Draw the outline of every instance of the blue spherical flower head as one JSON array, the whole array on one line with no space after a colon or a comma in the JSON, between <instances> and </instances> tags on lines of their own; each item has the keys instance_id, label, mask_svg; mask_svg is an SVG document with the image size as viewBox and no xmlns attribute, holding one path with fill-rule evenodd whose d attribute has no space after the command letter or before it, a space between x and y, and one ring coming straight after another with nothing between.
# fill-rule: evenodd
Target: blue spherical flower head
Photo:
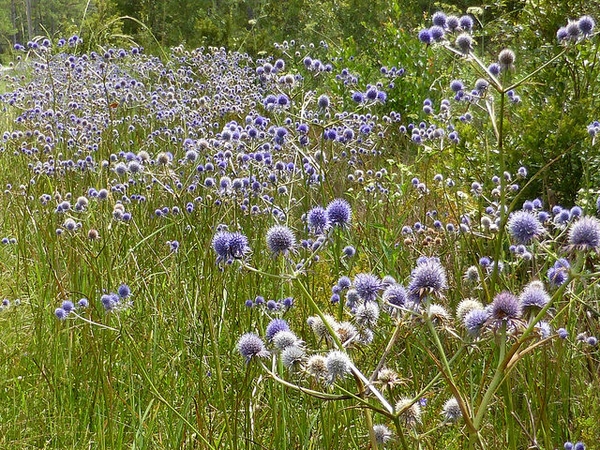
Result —
<instances>
[{"instance_id":1,"label":"blue spherical flower head","mask_svg":"<svg viewBox=\"0 0 600 450\"><path fill-rule=\"evenodd\" d=\"M284 255L293 250L296 244L296 239L293 232L289 227L281 225L276 225L267 230L266 241L267 245L270 251L276 256L283 253Z\"/></svg>"},{"instance_id":2,"label":"blue spherical flower head","mask_svg":"<svg viewBox=\"0 0 600 450\"><path fill-rule=\"evenodd\" d=\"M505 291L496 295L489 307L490 319L491 323L494 328L499 328L504 324L506 324L507 328L514 328L521 323L520 320L522 313L522 308L519 299L514 295L509 292Z\"/></svg>"},{"instance_id":3,"label":"blue spherical flower head","mask_svg":"<svg viewBox=\"0 0 600 450\"><path fill-rule=\"evenodd\" d=\"M444 29L443 27L434 25L429 30L431 36L434 41L438 41L442 39L443 38L445 34Z\"/></svg>"},{"instance_id":4,"label":"blue spherical flower head","mask_svg":"<svg viewBox=\"0 0 600 450\"><path fill-rule=\"evenodd\" d=\"M463 90L464 90L464 85L461 80L452 80L450 84L450 88L453 92L457 93Z\"/></svg>"},{"instance_id":5,"label":"blue spherical flower head","mask_svg":"<svg viewBox=\"0 0 600 450\"><path fill-rule=\"evenodd\" d=\"M545 229L535 214L525 211L518 211L513 213L512 213L508 221L508 230L510 235L517 243L526 245L530 243L535 239L542 235L545 231Z\"/></svg>"},{"instance_id":6,"label":"blue spherical flower head","mask_svg":"<svg viewBox=\"0 0 600 450\"><path fill-rule=\"evenodd\" d=\"M418 34L418 38L422 43L426 44L430 44L433 40L429 29L422 29Z\"/></svg>"},{"instance_id":7,"label":"blue spherical flower head","mask_svg":"<svg viewBox=\"0 0 600 450\"><path fill-rule=\"evenodd\" d=\"M330 225L334 226L345 227L349 225L351 220L352 213L350 205L346 200L342 199L335 199L329 203L326 209L327 216L329 221Z\"/></svg>"},{"instance_id":8,"label":"blue spherical flower head","mask_svg":"<svg viewBox=\"0 0 600 450\"><path fill-rule=\"evenodd\" d=\"M501 68L500 64L496 63L491 63L488 67L488 69L487 69L490 74L497 77L500 73L501 72Z\"/></svg>"},{"instance_id":9,"label":"blue spherical flower head","mask_svg":"<svg viewBox=\"0 0 600 450\"><path fill-rule=\"evenodd\" d=\"M597 250L600 246L600 220L591 216L585 216L572 224L569 231L569 243L571 248L584 251L593 250Z\"/></svg>"},{"instance_id":10,"label":"blue spherical flower head","mask_svg":"<svg viewBox=\"0 0 600 450\"><path fill-rule=\"evenodd\" d=\"M330 100L328 96L324 94L320 95L322 96L319 96L317 103L320 108L322 109L326 109L328 108L330 104Z\"/></svg>"},{"instance_id":11,"label":"blue spherical flower head","mask_svg":"<svg viewBox=\"0 0 600 450\"><path fill-rule=\"evenodd\" d=\"M329 224L328 216L326 210L322 207L318 206L313 208L308 212L307 216L307 220L309 228L314 234L322 234L327 228Z\"/></svg>"},{"instance_id":12,"label":"blue spherical flower head","mask_svg":"<svg viewBox=\"0 0 600 450\"><path fill-rule=\"evenodd\" d=\"M245 358L247 363L253 358L260 357L268 357L269 353L266 349L264 343L261 338L257 335L253 333L246 333L240 337L237 344L237 348L241 355Z\"/></svg>"},{"instance_id":13,"label":"blue spherical flower head","mask_svg":"<svg viewBox=\"0 0 600 450\"><path fill-rule=\"evenodd\" d=\"M356 291L362 300L365 302L375 301L378 293L381 288L381 282L378 277L371 274L365 273L361 273L356 275L354 279L353 286Z\"/></svg>"},{"instance_id":14,"label":"blue spherical flower head","mask_svg":"<svg viewBox=\"0 0 600 450\"><path fill-rule=\"evenodd\" d=\"M459 19L457 16L451 15L446 18L446 26L450 31L454 31L457 30L460 25Z\"/></svg>"},{"instance_id":15,"label":"blue spherical flower head","mask_svg":"<svg viewBox=\"0 0 600 450\"><path fill-rule=\"evenodd\" d=\"M538 281L533 281L524 288L519 298L522 308L525 313L537 314L540 310L544 308L550 300L550 296L546 291L542 283Z\"/></svg>"},{"instance_id":16,"label":"blue spherical flower head","mask_svg":"<svg viewBox=\"0 0 600 450\"><path fill-rule=\"evenodd\" d=\"M462 15L459 20L459 24L462 29L466 31L468 31L472 30L473 26L473 20L471 16L467 15Z\"/></svg>"},{"instance_id":17,"label":"blue spherical flower head","mask_svg":"<svg viewBox=\"0 0 600 450\"><path fill-rule=\"evenodd\" d=\"M490 317L490 313L486 310L474 309L466 314L464 318L463 323L468 333L472 336L477 337L481 332L484 327L488 321Z\"/></svg>"},{"instance_id":18,"label":"blue spherical flower head","mask_svg":"<svg viewBox=\"0 0 600 450\"><path fill-rule=\"evenodd\" d=\"M447 17L443 12L439 11L435 13L434 13L432 17L432 21L433 25L445 28L447 24Z\"/></svg>"},{"instance_id":19,"label":"blue spherical flower head","mask_svg":"<svg viewBox=\"0 0 600 450\"><path fill-rule=\"evenodd\" d=\"M267 341L271 341L276 334L281 331L290 331L288 323L283 319L275 318L268 324L265 332L265 336Z\"/></svg>"},{"instance_id":20,"label":"blue spherical flower head","mask_svg":"<svg viewBox=\"0 0 600 450\"><path fill-rule=\"evenodd\" d=\"M363 103L364 101L364 95L360 92L357 91L352 94L352 100L356 102L357 103Z\"/></svg>"},{"instance_id":21,"label":"blue spherical flower head","mask_svg":"<svg viewBox=\"0 0 600 450\"><path fill-rule=\"evenodd\" d=\"M420 261L411 273L411 278L407 290L412 300L418 302L424 297L430 294L435 295L439 297L443 296L444 292L448 287L447 280L446 271L437 258L425 258Z\"/></svg>"},{"instance_id":22,"label":"blue spherical flower head","mask_svg":"<svg viewBox=\"0 0 600 450\"><path fill-rule=\"evenodd\" d=\"M584 37L590 35L594 29L595 25L595 21L592 17L585 15L587 16L582 16L577 22L579 30Z\"/></svg>"},{"instance_id":23,"label":"blue spherical flower head","mask_svg":"<svg viewBox=\"0 0 600 450\"><path fill-rule=\"evenodd\" d=\"M105 294L101 296L101 301L106 311L111 311L120 306L120 299L119 295L114 293L109 293L111 294Z\"/></svg>"},{"instance_id":24,"label":"blue spherical flower head","mask_svg":"<svg viewBox=\"0 0 600 450\"><path fill-rule=\"evenodd\" d=\"M570 268L569 262L565 259L561 258L555 262L554 266L549 269L547 273L547 276L551 284L555 286L560 286L566 282L568 278L568 272Z\"/></svg>"},{"instance_id":25,"label":"blue spherical flower head","mask_svg":"<svg viewBox=\"0 0 600 450\"><path fill-rule=\"evenodd\" d=\"M242 258L250 251L250 247L248 245L248 240L246 236L239 232L234 232L229 234L228 253L231 258L238 259Z\"/></svg>"},{"instance_id":26,"label":"blue spherical flower head","mask_svg":"<svg viewBox=\"0 0 600 450\"><path fill-rule=\"evenodd\" d=\"M124 284L123 284L118 288L117 292L120 298L124 299L124 298L128 297L131 293L131 291L128 285Z\"/></svg>"},{"instance_id":27,"label":"blue spherical flower head","mask_svg":"<svg viewBox=\"0 0 600 450\"><path fill-rule=\"evenodd\" d=\"M407 300L407 291L402 285L398 284L392 284L385 289L382 296L383 300L387 302L392 305L399 307L403 307Z\"/></svg>"},{"instance_id":28,"label":"blue spherical flower head","mask_svg":"<svg viewBox=\"0 0 600 450\"><path fill-rule=\"evenodd\" d=\"M214 235L212 242L212 246L214 250L217 254L217 262L224 261L228 259L229 251L229 241L230 233L225 231L219 231Z\"/></svg>"},{"instance_id":29,"label":"blue spherical flower head","mask_svg":"<svg viewBox=\"0 0 600 450\"><path fill-rule=\"evenodd\" d=\"M75 307L72 301L68 300L62 302L61 307L64 310L68 313L69 313L75 309Z\"/></svg>"},{"instance_id":30,"label":"blue spherical flower head","mask_svg":"<svg viewBox=\"0 0 600 450\"><path fill-rule=\"evenodd\" d=\"M67 318L68 314L69 313L62 308L56 308L54 313L58 320L64 320Z\"/></svg>"},{"instance_id":31,"label":"blue spherical flower head","mask_svg":"<svg viewBox=\"0 0 600 450\"><path fill-rule=\"evenodd\" d=\"M345 276L341 276L338 280L337 285L340 289L346 289L350 287L351 285L351 281L349 277Z\"/></svg>"},{"instance_id":32,"label":"blue spherical flower head","mask_svg":"<svg viewBox=\"0 0 600 450\"><path fill-rule=\"evenodd\" d=\"M356 254L356 251L354 247L352 246L346 246L345 248L344 246L343 252L344 256L351 258L352 257Z\"/></svg>"}]
</instances>

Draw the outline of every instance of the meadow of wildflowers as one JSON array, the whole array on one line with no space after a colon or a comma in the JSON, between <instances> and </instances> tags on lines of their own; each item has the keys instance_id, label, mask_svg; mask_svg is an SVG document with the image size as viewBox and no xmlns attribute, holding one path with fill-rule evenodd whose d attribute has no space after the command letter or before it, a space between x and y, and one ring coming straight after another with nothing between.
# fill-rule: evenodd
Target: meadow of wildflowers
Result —
<instances>
[{"instance_id":1,"label":"meadow of wildflowers","mask_svg":"<svg viewBox=\"0 0 600 450\"><path fill-rule=\"evenodd\" d=\"M506 48L492 54L480 48L475 18L438 13L417 33L425 52L444 53L461 67L440 90L432 89L420 111L393 110L389 93L407 75L402 67L382 67L372 79L363 79L352 61L327 46L283 42L261 59L217 48L172 48L163 60L136 47L81 51L80 38L42 39L16 47L17 57L3 78L0 165L3 215L0 227L3 277L0 312L1 365L0 448L374 448L600 449L599 269L600 239L600 186L585 186L576 205L557 205L544 191L528 199L526 187L544 174L520 164L511 136L528 132L512 126L529 100L524 92L560 59L597 44L594 18L584 15L557 31L553 57L528 74L518 68L524 50ZM588 148L593 152L600 124L590 116Z\"/></svg>"}]
</instances>

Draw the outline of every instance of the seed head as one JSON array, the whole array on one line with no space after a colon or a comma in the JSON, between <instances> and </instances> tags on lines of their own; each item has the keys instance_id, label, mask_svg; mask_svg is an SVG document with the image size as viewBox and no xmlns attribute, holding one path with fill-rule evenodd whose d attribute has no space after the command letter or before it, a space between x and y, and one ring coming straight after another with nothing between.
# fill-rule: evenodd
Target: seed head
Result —
<instances>
[{"instance_id":1,"label":"seed head","mask_svg":"<svg viewBox=\"0 0 600 450\"><path fill-rule=\"evenodd\" d=\"M337 378L343 378L346 374L350 372L351 364L350 360L347 354L343 352L337 350L333 350L328 353L325 361L327 370L329 374L330 378L329 382L333 383Z\"/></svg>"},{"instance_id":2,"label":"seed head","mask_svg":"<svg viewBox=\"0 0 600 450\"><path fill-rule=\"evenodd\" d=\"M502 70L512 69L514 67L514 63L516 58L515 54L512 50L508 49L504 49L499 53L498 58L498 62Z\"/></svg>"},{"instance_id":3,"label":"seed head","mask_svg":"<svg viewBox=\"0 0 600 450\"><path fill-rule=\"evenodd\" d=\"M469 33L462 33L457 36L455 43L456 46L463 54L468 55L471 51L473 47L473 39Z\"/></svg>"},{"instance_id":4,"label":"seed head","mask_svg":"<svg viewBox=\"0 0 600 450\"><path fill-rule=\"evenodd\" d=\"M447 422L452 422L456 421L462 417L462 412L459 405L457 400L454 397L447 400L442 409L442 414Z\"/></svg>"},{"instance_id":5,"label":"seed head","mask_svg":"<svg viewBox=\"0 0 600 450\"><path fill-rule=\"evenodd\" d=\"M400 418L402 419L406 426L411 428L421 423L421 410L418 402L413 402L413 399L409 398L403 398L398 401L395 408L396 412L400 414Z\"/></svg>"}]
</instances>

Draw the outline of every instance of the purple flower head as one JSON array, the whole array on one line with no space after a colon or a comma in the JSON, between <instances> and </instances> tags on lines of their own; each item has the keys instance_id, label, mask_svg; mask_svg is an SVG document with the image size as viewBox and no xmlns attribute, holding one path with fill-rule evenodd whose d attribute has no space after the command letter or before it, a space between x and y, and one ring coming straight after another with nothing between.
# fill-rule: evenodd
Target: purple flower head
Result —
<instances>
[{"instance_id":1,"label":"purple flower head","mask_svg":"<svg viewBox=\"0 0 600 450\"><path fill-rule=\"evenodd\" d=\"M56 308L54 313L57 319L61 320L65 320L67 318L68 314L69 313L62 308Z\"/></svg>"},{"instance_id":2,"label":"purple flower head","mask_svg":"<svg viewBox=\"0 0 600 450\"><path fill-rule=\"evenodd\" d=\"M451 15L446 18L446 26L450 31L454 31L460 26L459 19L457 16Z\"/></svg>"},{"instance_id":3,"label":"purple flower head","mask_svg":"<svg viewBox=\"0 0 600 450\"><path fill-rule=\"evenodd\" d=\"M289 227L281 225L275 225L268 230L266 236L266 242L269 249L274 255L284 254L284 255L293 250L296 244L296 239L294 234Z\"/></svg>"},{"instance_id":4,"label":"purple flower head","mask_svg":"<svg viewBox=\"0 0 600 450\"><path fill-rule=\"evenodd\" d=\"M217 254L217 262L229 259L228 258L229 252L229 237L230 233L225 231L219 231L214 235L212 242L212 246L214 250Z\"/></svg>"},{"instance_id":5,"label":"purple flower head","mask_svg":"<svg viewBox=\"0 0 600 450\"><path fill-rule=\"evenodd\" d=\"M569 245L574 249L587 251L588 250L597 250L600 246L600 220L591 216L585 216L572 224L569 231Z\"/></svg>"},{"instance_id":6,"label":"purple flower head","mask_svg":"<svg viewBox=\"0 0 600 450\"><path fill-rule=\"evenodd\" d=\"M246 236L239 232L229 233L228 252L230 257L236 259L241 259L250 251L250 247L248 245L248 240Z\"/></svg>"},{"instance_id":7,"label":"purple flower head","mask_svg":"<svg viewBox=\"0 0 600 450\"><path fill-rule=\"evenodd\" d=\"M75 307L72 301L68 300L64 301L63 301L61 305L61 308L68 313L69 313L75 309Z\"/></svg>"},{"instance_id":8,"label":"purple flower head","mask_svg":"<svg viewBox=\"0 0 600 450\"><path fill-rule=\"evenodd\" d=\"M590 35L594 29L595 25L595 22L593 18L589 16L585 15L580 18L579 19L577 23L579 29L581 33L584 37Z\"/></svg>"},{"instance_id":9,"label":"purple flower head","mask_svg":"<svg viewBox=\"0 0 600 450\"><path fill-rule=\"evenodd\" d=\"M437 258L423 258L418 263L411 273L411 278L407 290L413 300L417 302L421 300L425 295L432 294L438 296L442 296L444 291L448 288L447 278L445 269Z\"/></svg>"},{"instance_id":10,"label":"purple flower head","mask_svg":"<svg viewBox=\"0 0 600 450\"><path fill-rule=\"evenodd\" d=\"M365 273L361 273L356 275L354 279L353 286L356 291L362 300L365 302L375 301L378 293L381 288L381 282L379 278L371 274Z\"/></svg>"},{"instance_id":11,"label":"purple flower head","mask_svg":"<svg viewBox=\"0 0 600 450\"><path fill-rule=\"evenodd\" d=\"M512 213L508 221L508 230L511 237L519 244L529 244L545 232L544 227L535 215L527 211L518 211L513 213Z\"/></svg>"},{"instance_id":12,"label":"purple flower head","mask_svg":"<svg viewBox=\"0 0 600 450\"><path fill-rule=\"evenodd\" d=\"M354 247L352 246L346 246L345 248L344 246L343 252L344 256L349 257L349 258L354 256L356 253L356 251Z\"/></svg>"},{"instance_id":13,"label":"purple flower head","mask_svg":"<svg viewBox=\"0 0 600 450\"><path fill-rule=\"evenodd\" d=\"M491 75L496 76L498 76L499 75L501 71L501 67L500 64L496 63L493 63L488 66L488 71Z\"/></svg>"},{"instance_id":14,"label":"purple flower head","mask_svg":"<svg viewBox=\"0 0 600 450\"><path fill-rule=\"evenodd\" d=\"M365 95L368 100L375 100L377 97L377 89L374 87L368 87L367 91L366 91Z\"/></svg>"},{"instance_id":15,"label":"purple flower head","mask_svg":"<svg viewBox=\"0 0 600 450\"><path fill-rule=\"evenodd\" d=\"M568 331L564 328L559 328L557 331L557 335L558 335L560 339L566 339L568 336Z\"/></svg>"},{"instance_id":16,"label":"purple flower head","mask_svg":"<svg viewBox=\"0 0 600 450\"><path fill-rule=\"evenodd\" d=\"M487 310L474 309L466 314L463 323L466 329L470 335L477 337L491 316Z\"/></svg>"},{"instance_id":17,"label":"purple flower head","mask_svg":"<svg viewBox=\"0 0 600 450\"><path fill-rule=\"evenodd\" d=\"M445 35L444 28L440 26L434 25L429 30L429 32L431 36L434 41L438 41L442 39Z\"/></svg>"},{"instance_id":18,"label":"purple flower head","mask_svg":"<svg viewBox=\"0 0 600 450\"><path fill-rule=\"evenodd\" d=\"M316 206L309 211L307 215L307 220L309 228L314 234L321 234L327 229L328 225L328 216L326 210L320 206Z\"/></svg>"},{"instance_id":19,"label":"purple flower head","mask_svg":"<svg viewBox=\"0 0 600 450\"><path fill-rule=\"evenodd\" d=\"M352 213L350 205L346 200L342 199L334 199L327 205L326 211L329 222L332 226L346 227L350 224Z\"/></svg>"},{"instance_id":20,"label":"purple flower head","mask_svg":"<svg viewBox=\"0 0 600 450\"><path fill-rule=\"evenodd\" d=\"M521 305L519 299L514 295L509 292L505 291L496 295L489 307L490 319L495 327L498 328L504 323L509 327L514 327L518 322L521 317L522 311Z\"/></svg>"},{"instance_id":21,"label":"purple flower head","mask_svg":"<svg viewBox=\"0 0 600 450\"><path fill-rule=\"evenodd\" d=\"M429 44L431 43L433 39L432 37L429 29L422 29L418 34L418 38L421 42L425 44Z\"/></svg>"},{"instance_id":22,"label":"purple flower head","mask_svg":"<svg viewBox=\"0 0 600 450\"><path fill-rule=\"evenodd\" d=\"M485 79L484 78L480 78L476 80L474 88L479 94L483 93L489 86L489 82Z\"/></svg>"},{"instance_id":23,"label":"purple flower head","mask_svg":"<svg viewBox=\"0 0 600 450\"><path fill-rule=\"evenodd\" d=\"M351 281L349 277L345 276L341 276L338 280L337 285L341 290L349 288L351 285Z\"/></svg>"},{"instance_id":24,"label":"purple flower head","mask_svg":"<svg viewBox=\"0 0 600 450\"><path fill-rule=\"evenodd\" d=\"M109 293L111 294L105 294L101 296L101 301L106 311L110 311L116 308L120 305L120 298L117 294L113 293Z\"/></svg>"},{"instance_id":25,"label":"purple flower head","mask_svg":"<svg viewBox=\"0 0 600 450\"><path fill-rule=\"evenodd\" d=\"M432 17L432 21L433 25L445 28L447 24L447 17L443 12L439 11L435 13L434 13Z\"/></svg>"},{"instance_id":26,"label":"purple flower head","mask_svg":"<svg viewBox=\"0 0 600 450\"><path fill-rule=\"evenodd\" d=\"M352 94L352 100L357 103L363 103L364 101L364 95L360 92L357 91Z\"/></svg>"},{"instance_id":27,"label":"purple flower head","mask_svg":"<svg viewBox=\"0 0 600 450\"><path fill-rule=\"evenodd\" d=\"M407 291L402 285L398 284L392 284L385 289L382 296L383 300L395 306L402 307L404 306L407 300Z\"/></svg>"},{"instance_id":28,"label":"purple flower head","mask_svg":"<svg viewBox=\"0 0 600 450\"><path fill-rule=\"evenodd\" d=\"M535 314L545 307L550 300L550 296L546 291L542 283L538 281L534 281L527 285L522 292L519 298L523 311Z\"/></svg>"},{"instance_id":29,"label":"purple flower head","mask_svg":"<svg viewBox=\"0 0 600 450\"><path fill-rule=\"evenodd\" d=\"M78 301L77 306L80 308L87 308L89 305L89 303L87 299L85 298L83 298Z\"/></svg>"},{"instance_id":30,"label":"purple flower head","mask_svg":"<svg viewBox=\"0 0 600 450\"><path fill-rule=\"evenodd\" d=\"M490 266L492 262L491 258L487 256L484 256L479 259L479 263L482 267L486 268Z\"/></svg>"},{"instance_id":31,"label":"purple flower head","mask_svg":"<svg viewBox=\"0 0 600 450\"><path fill-rule=\"evenodd\" d=\"M452 80L450 84L450 88L452 91L457 93L463 90L464 88L464 84L459 80Z\"/></svg>"},{"instance_id":32,"label":"purple flower head","mask_svg":"<svg viewBox=\"0 0 600 450\"><path fill-rule=\"evenodd\" d=\"M123 284L121 285L120 285L117 291L118 294L121 299L123 299L127 297L131 294L131 291L128 285L124 284Z\"/></svg>"},{"instance_id":33,"label":"purple flower head","mask_svg":"<svg viewBox=\"0 0 600 450\"><path fill-rule=\"evenodd\" d=\"M583 213L583 212L582 208L576 205L570 209L570 217L573 218L580 218Z\"/></svg>"},{"instance_id":34,"label":"purple flower head","mask_svg":"<svg viewBox=\"0 0 600 450\"><path fill-rule=\"evenodd\" d=\"M261 338L257 335L253 333L246 333L240 337L237 344L237 348L241 355L245 358L247 363L253 358L258 357L268 357L269 353L266 349L264 343Z\"/></svg>"},{"instance_id":35,"label":"purple flower head","mask_svg":"<svg viewBox=\"0 0 600 450\"><path fill-rule=\"evenodd\" d=\"M268 310L269 309L270 311L274 311L278 309L279 309L279 304L274 300L268 300L266 304Z\"/></svg>"},{"instance_id":36,"label":"purple flower head","mask_svg":"<svg viewBox=\"0 0 600 450\"><path fill-rule=\"evenodd\" d=\"M319 96L317 103L320 108L322 109L326 109L328 108L330 104L330 100L328 96L324 94L320 95L322 96Z\"/></svg>"},{"instance_id":37,"label":"purple flower head","mask_svg":"<svg viewBox=\"0 0 600 450\"><path fill-rule=\"evenodd\" d=\"M562 27L558 29L556 35L558 41L560 42L565 41L568 39L568 34L567 29L566 27Z\"/></svg>"},{"instance_id":38,"label":"purple flower head","mask_svg":"<svg viewBox=\"0 0 600 450\"><path fill-rule=\"evenodd\" d=\"M468 31L472 30L473 26L473 20L471 16L467 15L464 15L460 17L459 21L459 25L463 30Z\"/></svg>"},{"instance_id":39,"label":"purple flower head","mask_svg":"<svg viewBox=\"0 0 600 450\"><path fill-rule=\"evenodd\" d=\"M551 284L557 287L560 286L566 282L568 278L568 272L570 265L567 260L561 259L556 261L553 267L550 268L547 273L547 276Z\"/></svg>"},{"instance_id":40,"label":"purple flower head","mask_svg":"<svg viewBox=\"0 0 600 450\"><path fill-rule=\"evenodd\" d=\"M566 29L567 35L570 40L575 41L580 37L580 31L579 26L577 21L574 21L570 20L567 24Z\"/></svg>"}]
</instances>

